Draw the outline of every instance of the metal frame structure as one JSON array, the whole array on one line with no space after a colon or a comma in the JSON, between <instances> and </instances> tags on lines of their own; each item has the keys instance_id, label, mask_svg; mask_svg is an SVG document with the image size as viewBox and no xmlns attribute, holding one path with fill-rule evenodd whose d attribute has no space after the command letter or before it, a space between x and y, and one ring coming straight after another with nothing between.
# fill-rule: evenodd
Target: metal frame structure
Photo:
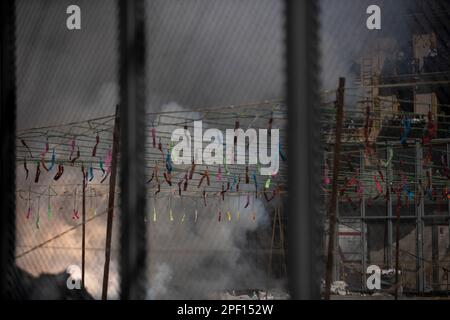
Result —
<instances>
[{"instance_id":1,"label":"metal frame structure","mask_svg":"<svg viewBox=\"0 0 450 320\"><path fill-rule=\"evenodd\" d=\"M321 234L320 203L320 196L318 191L310 186L318 185L320 168L320 151L317 143L319 136L317 97L318 79L316 64L318 60L318 23L317 19L318 3L314 1L298 1L290 0L286 6L287 30L287 88L289 121L288 128L288 140L289 150L288 159L290 173L289 177L288 218L289 223L287 227L288 245L288 273L290 285L290 294L293 299L320 299L320 280L323 268L320 262L321 251L320 238Z\"/></svg>"}]
</instances>

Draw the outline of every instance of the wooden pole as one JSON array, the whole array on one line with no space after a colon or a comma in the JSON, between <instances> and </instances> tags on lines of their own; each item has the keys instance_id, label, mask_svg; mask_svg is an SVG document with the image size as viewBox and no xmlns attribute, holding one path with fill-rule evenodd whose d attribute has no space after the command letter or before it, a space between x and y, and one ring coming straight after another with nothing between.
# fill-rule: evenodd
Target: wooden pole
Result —
<instances>
[{"instance_id":1,"label":"wooden pole","mask_svg":"<svg viewBox=\"0 0 450 320\"><path fill-rule=\"evenodd\" d=\"M82 285L81 285L84 290L85 287L85 236L86 216L86 203L85 199L86 179L86 175L84 169L84 165L82 171L83 175L82 186Z\"/></svg>"},{"instance_id":2,"label":"wooden pole","mask_svg":"<svg viewBox=\"0 0 450 320\"><path fill-rule=\"evenodd\" d=\"M106 238L105 251L105 255L104 272L103 279L102 296L102 300L106 300L108 291L109 270L111 249L112 230L113 222L113 217L115 198L116 173L117 171L117 159L119 143L119 106L116 106L115 121L114 125L113 138L113 143L112 156L110 177L109 186L109 197L108 202L107 223Z\"/></svg>"},{"instance_id":3,"label":"wooden pole","mask_svg":"<svg viewBox=\"0 0 450 320\"><path fill-rule=\"evenodd\" d=\"M343 118L345 83L345 78L341 77L339 80L339 84L337 94L336 109L336 119L335 142L334 148L333 169L332 191L328 215L329 221L329 225L328 248L326 265L325 288L325 294L324 299L329 300L330 298L330 293L332 277L333 264L334 264L336 228L337 222L337 217L336 213L337 205L338 181L340 162L340 157L341 141Z\"/></svg>"},{"instance_id":4,"label":"wooden pole","mask_svg":"<svg viewBox=\"0 0 450 320\"><path fill-rule=\"evenodd\" d=\"M395 278L395 293L394 295L396 301L398 298L399 276L399 251L400 231L400 208L398 203L397 202L396 217L396 246L395 267L395 273L396 271ZM396 202L400 201L399 197L398 197Z\"/></svg>"}]
</instances>

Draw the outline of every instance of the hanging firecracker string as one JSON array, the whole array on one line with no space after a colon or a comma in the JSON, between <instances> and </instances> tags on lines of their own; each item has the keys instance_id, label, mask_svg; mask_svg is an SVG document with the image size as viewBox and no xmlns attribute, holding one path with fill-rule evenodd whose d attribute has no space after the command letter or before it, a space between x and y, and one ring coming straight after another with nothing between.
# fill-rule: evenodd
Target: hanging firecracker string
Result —
<instances>
[{"instance_id":1,"label":"hanging firecracker string","mask_svg":"<svg viewBox=\"0 0 450 320\"><path fill-rule=\"evenodd\" d=\"M154 127L153 126L151 130L152 140L152 144L153 148L156 148L156 128Z\"/></svg>"},{"instance_id":2,"label":"hanging firecracker string","mask_svg":"<svg viewBox=\"0 0 450 320\"><path fill-rule=\"evenodd\" d=\"M99 135L97 131L96 140L96 142L93 148L92 153L92 157L95 157L96 155L98 145L100 141Z\"/></svg>"},{"instance_id":3,"label":"hanging firecracker string","mask_svg":"<svg viewBox=\"0 0 450 320\"><path fill-rule=\"evenodd\" d=\"M36 228L39 229L40 229L40 196L38 196L37 204L36 219Z\"/></svg>"},{"instance_id":4,"label":"hanging firecracker string","mask_svg":"<svg viewBox=\"0 0 450 320\"><path fill-rule=\"evenodd\" d=\"M104 170L101 170L104 172L104 176L100 183L102 183L106 180L110 173L112 169L112 151L111 148L108 152L104 163L107 168L106 170L106 174ZM102 166L101 167L102 169Z\"/></svg>"},{"instance_id":5,"label":"hanging firecracker string","mask_svg":"<svg viewBox=\"0 0 450 320\"><path fill-rule=\"evenodd\" d=\"M71 162L71 166L74 166L75 161L79 159L80 157L80 151L78 146L77 148L77 152L76 157L72 158Z\"/></svg>"},{"instance_id":6,"label":"hanging firecracker string","mask_svg":"<svg viewBox=\"0 0 450 320\"><path fill-rule=\"evenodd\" d=\"M233 182L231 186L230 190L232 193L235 189L237 185L237 176L233 176Z\"/></svg>"},{"instance_id":7,"label":"hanging firecracker string","mask_svg":"<svg viewBox=\"0 0 450 320\"><path fill-rule=\"evenodd\" d=\"M47 215L48 219L51 219L52 217L51 200L50 188L49 186L48 193L48 198Z\"/></svg>"},{"instance_id":8,"label":"hanging firecracker string","mask_svg":"<svg viewBox=\"0 0 450 320\"><path fill-rule=\"evenodd\" d=\"M232 215L230 211L228 209L227 214L227 218L230 223L232 219Z\"/></svg>"},{"instance_id":9,"label":"hanging firecracker string","mask_svg":"<svg viewBox=\"0 0 450 320\"><path fill-rule=\"evenodd\" d=\"M29 153L31 158L33 158L33 156L29 147L25 141L26 140L21 139L21 142L22 144L26 149Z\"/></svg>"},{"instance_id":10,"label":"hanging firecracker string","mask_svg":"<svg viewBox=\"0 0 450 320\"><path fill-rule=\"evenodd\" d=\"M157 189L154 194L155 195L157 195L161 190L160 183L157 184Z\"/></svg>"},{"instance_id":11,"label":"hanging firecracker string","mask_svg":"<svg viewBox=\"0 0 450 320\"><path fill-rule=\"evenodd\" d=\"M172 223L174 220L172 208L172 197L170 194L169 199L169 219Z\"/></svg>"},{"instance_id":12,"label":"hanging firecracker string","mask_svg":"<svg viewBox=\"0 0 450 320\"><path fill-rule=\"evenodd\" d=\"M196 165L193 159L192 164L189 174L189 179L190 181L193 177L193 175L195 171Z\"/></svg>"},{"instance_id":13,"label":"hanging firecracker string","mask_svg":"<svg viewBox=\"0 0 450 320\"><path fill-rule=\"evenodd\" d=\"M411 124L411 120L407 118L406 118L402 120L403 126L401 129L401 136L400 141L401 145L405 147L408 146L408 145L407 141L409 137L412 130Z\"/></svg>"},{"instance_id":14,"label":"hanging firecracker string","mask_svg":"<svg viewBox=\"0 0 450 320\"><path fill-rule=\"evenodd\" d=\"M423 159L423 165L426 166L432 162L432 152L433 154L432 145L430 144L428 144L428 147L427 152Z\"/></svg>"},{"instance_id":15,"label":"hanging firecracker string","mask_svg":"<svg viewBox=\"0 0 450 320\"><path fill-rule=\"evenodd\" d=\"M36 170L35 179L35 183L38 183L39 182L40 172L40 163L41 162L37 161Z\"/></svg>"},{"instance_id":16,"label":"hanging firecracker string","mask_svg":"<svg viewBox=\"0 0 450 320\"><path fill-rule=\"evenodd\" d=\"M273 112L272 110L270 118L268 122L268 136L271 136L271 132L273 123Z\"/></svg>"},{"instance_id":17,"label":"hanging firecracker string","mask_svg":"<svg viewBox=\"0 0 450 320\"><path fill-rule=\"evenodd\" d=\"M62 175L64 171L64 168L62 164L59 164L58 166L58 170L55 176L54 175L54 180L57 181Z\"/></svg>"},{"instance_id":18,"label":"hanging firecracker string","mask_svg":"<svg viewBox=\"0 0 450 320\"><path fill-rule=\"evenodd\" d=\"M268 190L270 187L271 181L271 177L269 177L266 181L264 187L265 190Z\"/></svg>"},{"instance_id":19,"label":"hanging firecracker string","mask_svg":"<svg viewBox=\"0 0 450 320\"><path fill-rule=\"evenodd\" d=\"M74 195L73 212L72 219L79 219L78 210L76 209L77 197L77 189L76 187L74 191Z\"/></svg>"},{"instance_id":20,"label":"hanging firecracker string","mask_svg":"<svg viewBox=\"0 0 450 320\"><path fill-rule=\"evenodd\" d=\"M73 154L75 150L75 148L76 142L74 137L71 141L71 151L69 157L70 162L72 159Z\"/></svg>"},{"instance_id":21,"label":"hanging firecracker string","mask_svg":"<svg viewBox=\"0 0 450 320\"><path fill-rule=\"evenodd\" d=\"M171 152L169 150L166 156L166 168L168 173L171 174L171 173L173 169L173 164L171 156Z\"/></svg>"},{"instance_id":22,"label":"hanging firecracker string","mask_svg":"<svg viewBox=\"0 0 450 320\"><path fill-rule=\"evenodd\" d=\"M273 192L271 197L269 197L265 189L263 192L263 194L267 202L269 202L274 198L276 194L275 189Z\"/></svg>"},{"instance_id":23,"label":"hanging firecracker string","mask_svg":"<svg viewBox=\"0 0 450 320\"><path fill-rule=\"evenodd\" d=\"M29 171L27 167L26 157L25 159L24 157L24 164L23 164L25 172L26 172L26 180L27 180L29 175Z\"/></svg>"},{"instance_id":24,"label":"hanging firecracker string","mask_svg":"<svg viewBox=\"0 0 450 320\"><path fill-rule=\"evenodd\" d=\"M45 158L49 150L49 146L48 141L46 141L44 150L41 155L41 163L44 169L44 170L49 171L49 170L46 165L45 160Z\"/></svg>"},{"instance_id":25,"label":"hanging firecracker string","mask_svg":"<svg viewBox=\"0 0 450 320\"><path fill-rule=\"evenodd\" d=\"M171 174L169 172L165 171L163 175L165 179L165 180L169 186L172 186L171 178Z\"/></svg>"},{"instance_id":26,"label":"hanging firecracker string","mask_svg":"<svg viewBox=\"0 0 450 320\"><path fill-rule=\"evenodd\" d=\"M185 206L183 204L183 198L181 198L181 208L183 208L182 210L182 214L181 223L184 223L185 219Z\"/></svg>"},{"instance_id":27,"label":"hanging firecracker string","mask_svg":"<svg viewBox=\"0 0 450 320\"><path fill-rule=\"evenodd\" d=\"M447 185L444 190L444 194L443 197L449 199L450 201L450 189L449 191Z\"/></svg>"},{"instance_id":28,"label":"hanging firecracker string","mask_svg":"<svg viewBox=\"0 0 450 320\"><path fill-rule=\"evenodd\" d=\"M222 173L220 164L219 163L218 170L216 178L217 181L220 182L222 181Z\"/></svg>"},{"instance_id":29,"label":"hanging firecracker string","mask_svg":"<svg viewBox=\"0 0 450 320\"><path fill-rule=\"evenodd\" d=\"M207 167L202 176L197 187L198 188L200 188L205 178L206 178L207 184L207 186L210 186L210 177L208 167Z\"/></svg>"},{"instance_id":30,"label":"hanging firecracker string","mask_svg":"<svg viewBox=\"0 0 450 320\"><path fill-rule=\"evenodd\" d=\"M161 153L163 161L165 160L164 152L162 148L162 145L161 138L159 138L158 149Z\"/></svg>"},{"instance_id":31,"label":"hanging firecracker string","mask_svg":"<svg viewBox=\"0 0 450 320\"><path fill-rule=\"evenodd\" d=\"M252 205L252 220L255 221L256 221L256 217L255 202L257 200L253 200Z\"/></svg>"},{"instance_id":32,"label":"hanging firecracker string","mask_svg":"<svg viewBox=\"0 0 450 320\"><path fill-rule=\"evenodd\" d=\"M380 193L383 193L383 189L380 182L377 177L377 175L374 175L374 180L376 184L377 191Z\"/></svg>"},{"instance_id":33,"label":"hanging firecracker string","mask_svg":"<svg viewBox=\"0 0 450 320\"><path fill-rule=\"evenodd\" d=\"M30 219L32 213L31 206L31 187L29 187L28 192L28 209L26 217L28 219Z\"/></svg>"},{"instance_id":34,"label":"hanging firecracker string","mask_svg":"<svg viewBox=\"0 0 450 320\"><path fill-rule=\"evenodd\" d=\"M99 166L102 172L102 177L105 173L104 164L102 159L100 159L99 164Z\"/></svg>"},{"instance_id":35,"label":"hanging firecracker string","mask_svg":"<svg viewBox=\"0 0 450 320\"><path fill-rule=\"evenodd\" d=\"M195 207L194 216L195 214L194 218L194 222L196 223L198 218L198 199L195 199Z\"/></svg>"},{"instance_id":36,"label":"hanging firecracker string","mask_svg":"<svg viewBox=\"0 0 450 320\"><path fill-rule=\"evenodd\" d=\"M56 157L55 148L52 149L51 163L50 167L47 169L50 171L52 171L55 166L56 162Z\"/></svg>"},{"instance_id":37,"label":"hanging firecracker string","mask_svg":"<svg viewBox=\"0 0 450 320\"><path fill-rule=\"evenodd\" d=\"M447 161L446 156L442 155L441 158L442 171L441 174L442 176L448 178L446 179L450 179L450 170L447 164Z\"/></svg>"},{"instance_id":38,"label":"hanging firecracker string","mask_svg":"<svg viewBox=\"0 0 450 320\"><path fill-rule=\"evenodd\" d=\"M92 163L90 163L89 170L89 181L91 182L94 178L94 172L93 168Z\"/></svg>"},{"instance_id":39,"label":"hanging firecracker string","mask_svg":"<svg viewBox=\"0 0 450 320\"><path fill-rule=\"evenodd\" d=\"M246 203L244 207L245 208L247 208L249 206L250 202L250 196L247 192L246 199Z\"/></svg>"},{"instance_id":40,"label":"hanging firecracker string","mask_svg":"<svg viewBox=\"0 0 450 320\"><path fill-rule=\"evenodd\" d=\"M224 169L227 176L229 176L230 172L229 172L227 163L226 159L226 155L224 155L223 159ZM225 145L225 150L226 148L226 143Z\"/></svg>"},{"instance_id":41,"label":"hanging firecracker string","mask_svg":"<svg viewBox=\"0 0 450 320\"><path fill-rule=\"evenodd\" d=\"M380 177L382 182L385 182L384 176L381 170L379 169L378 168L378 173Z\"/></svg>"},{"instance_id":42,"label":"hanging firecracker string","mask_svg":"<svg viewBox=\"0 0 450 320\"><path fill-rule=\"evenodd\" d=\"M433 119L433 116L431 111L429 111L427 115L428 121L428 122L425 128L422 141L423 141L424 146L425 145L430 143L432 139L435 139L437 135L437 125Z\"/></svg>"}]
</instances>

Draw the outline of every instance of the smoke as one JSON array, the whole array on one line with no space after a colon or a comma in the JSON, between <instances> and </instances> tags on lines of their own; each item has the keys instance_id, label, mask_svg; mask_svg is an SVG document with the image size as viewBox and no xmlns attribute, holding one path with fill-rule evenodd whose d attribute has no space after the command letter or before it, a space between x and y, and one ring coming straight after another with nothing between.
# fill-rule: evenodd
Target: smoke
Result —
<instances>
[{"instance_id":1,"label":"smoke","mask_svg":"<svg viewBox=\"0 0 450 320\"><path fill-rule=\"evenodd\" d=\"M320 16L320 49L321 53L320 62L322 90L336 90L339 77L345 77L347 81L347 87L355 87L355 76L358 72L355 68L355 63L359 63L363 53L386 51L392 53L393 50L397 50L408 45L406 34L409 26L400 17L406 13L414 5L413 1L395 0L382 0L375 3L381 8L381 30L369 30L366 26L366 19L370 16L365 12L368 6L374 4L371 0L343 0L339 1L329 0L320 0L321 11ZM392 45L392 39L396 40L396 45Z\"/></svg>"},{"instance_id":2,"label":"smoke","mask_svg":"<svg viewBox=\"0 0 450 320\"><path fill-rule=\"evenodd\" d=\"M211 298L216 294L224 290L256 288L265 288L267 284L265 276L267 269L266 264L256 266L252 258L252 251L256 248L250 248L248 239L249 233L267 225L268 221L267 211L260 200L251 199L252 203L248 208L244 208L246 199L242 197L226 197L224 201L216 199L208 201L206 207L200 199L173 199L169 205L166 201L157 200L155 207L157 214L156 221L151 220L149 228L149 248L150 282L149 297L160 299L192 299ZM173 214L173 221L169 218L171 209Z\"/></svg>"},{"instance_id":3,"label":"smoke","mask_svg":"<svg viewBox=\"0 0 450 320\"><path fill-rule=\"evenodd\" d=\"M225 196L224 201L220 196L207 197L205 206L201 188L193 196L166 195L151 200L147 209L147 219L149 234L149 269L148 276L149 282L148 297L152 299L192 299L211 298L224 290L256 288L267 288L267 263L256 264L255 252L260 244L256 242L251 248L249 238L251 233L270 225L266 206L259 198L255 199L253 194L248 196ZM200 119L200 113L192 111L172 102L161 107L162 110L171 114L177 111L181 111L176 118L162 117L158 119L157 132L168 133L181 126L179 118L181 114L184 119ZM212 175L211 180L211 188L221 185ZM177 181L184 175L183 171L180 176L175 176L172 180ZM208 129L208 123L204 120L204 130ZM188 188L195 191L197 187L192 185ZM242 185L243 191L248 186ZM248 200L250 204L245 208Z\"/></svg>"},{"instance_id":4,"label":"smoke","mask_svg":"<svg viewBox=\"0 0 450 320\"><path fill-rule=\"evenodd\" d=\"M152 278L152 287L148 291L148 299L153 300L158 299L158 296L166 296L167 292L167 286L170 282L172 278L172 272L170 266L165 263L157 264L156 269L154 274Z\"/></svg>"}]
</instances>

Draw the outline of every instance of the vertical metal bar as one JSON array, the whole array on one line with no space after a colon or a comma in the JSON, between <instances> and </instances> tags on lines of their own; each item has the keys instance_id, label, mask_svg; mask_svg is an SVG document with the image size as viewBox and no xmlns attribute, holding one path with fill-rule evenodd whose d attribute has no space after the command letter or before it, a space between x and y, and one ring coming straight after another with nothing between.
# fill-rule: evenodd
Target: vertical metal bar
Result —
<instances>
[{"instance_id":1,"label":"vertical metal bar","mask_svg":"<svg viewBox=\"0 0 450 320\"><path fill-rule=\"evenodd\" d=\"M389 268L393 268L393 225L392 204L391 183L392 161L389 161L389 156L393 151L391 144L387 144L386 149L386 160L387 162L385 178L386 176L386 191L388 195L387 203L388 229L388 241L387 239L388 245L388 262Z\"/></svg>"},{"instance_id":2,"label":"vertical metal bar","mask_svg":"<svg viewBox=\"0 0 450 320\"><path fill-rule=\"evenodd\" d=\"M0 206L1 210L0 219L0 298L11 298L11 279L14 262L15 250L15 163L16 105L15 66L15 1L11 0L1 1L0 7L1 39L0 52L1 50L1 80L0 84L1 90L0 124L1 140L0 178L1 188Z\"/></svg>"},{"instance_id":3,"label":"vertical metal bar","mask_svg":"<svg viewBox=\"0 0 450 320\"><path fill-rule=\"evenodd\" d=\"M361 269L362 283L362 289L364 289L366 281L365 282L367 267L367 242L366 225L365 216L366 218L365 205L365 196L363 191L362 195L360 207L361 236L361 263L362 271ZM364 150L360 150L360 177L361 183L364 183L364 175L365 171L364 158Z\"/></svg>"},{"instance_id":4,"label":"vertical metal bar","mask_svg":"<svg viewBox=\"0 0 450 320\"><path fill-rule=\"evenodd\" d=\"M120 178L121 194L121 231L120 254L121 299L142 299L146 297L146 255L147 245L146 238L145 209L146 201L144 172L145 110L145 4L143 0L119 0L120 30L120 70L119 74L120 82L120 96L121 174Z\"/></svg>"},{"instance_id":5,"label":"vertical metal bar","mask_svg":"<svg viewBox=\"0 0 450 320\"><path fill-rule=\"evenodd\" d=\"M332 277L333 281L335 281L340 280L340 276L339 249L339 222L338 224L339 218L339 200L337 197L336 202L336 223L334 229L334 235L335 241L334 239L333 258L334 256L333 263L333 273Z\"/></svg>"},{"instance_id":6,"label":"vertical metal bar","mask_svg":"<svg viewBox=\"0 0 450 320\"><path fill-rule=\"evenodd\" d=\"M338 205L338 180L340 168L340 159L341 139L343 120L344 97L345 89L345 78L339 78L339 83L337 93L336 127L333 160L333 169L332 192L328 214L329 224L329 230L327 254L325 281L325 299L330 299L330 292L332 277L332 270L336 257L336 250L338 235L337 230L337 212L336 212Z\"/></svg>"},{"instance_id":7,"label":"vertical metal bar","mask_svg":"<svg viewBox=\"0 0 450 320\"><path fill-rule=\"evenodd\" d=\"M450 198L448 198L448 213L449 217L448 222L448 238L449 236L448 243L448 250L450 250ZM446 147L447 161L447 167L449 167L450 169L450 144L447 143ZM447 190L448 193L450 190Z\"/></svg>"},{"instance_id":8,"label":"vertical metal bar","mask_svg":"<svg viewBox=\"0 0 450 320\"><path fill-rule=\"evenodd\" d=\"M440 279L439 275L440 271L439 260L439 234L438 225L436 219L432 218L434 219L431 219L432 227L431 225L432 249L431 247L432 253L432 287L434 291L438 291L440 288Z\"/></svg>"},{"instance_id":9,"label":"vertical metal bar","mask_svg":"<svg viewBox=\"0 0 450 320\"><path fill-rule=\"evenodd\" d=\"M419 293L424 292L424 274L423 251L423 222L424 204L425 200L423 197L423 193L419 196L421 200L419 204L416 203L416 258L417 280L417 289ZM416 179L422 179L423 173L422 168L423 152L422 147L419 141L416 141ZM422 189L416 191L422 193Z\"/></svg>"},{"instance_id":10,"label":"vertical metal bar","mask_svg":"<svg viewBox=\"0 0 450 320\"><path fill-rule=\"evenodd\" d=\"M84 290L85 287L85 244L86 214L86 175L84 171L84 167L83 165L82 175L83 173L82 186L82 274L81 285Z\"/></svg>"},{"instance_id":11,"label":"vertical metal bar","mask_svg":"<svg viewBox=\"0 0 450 320\"><path fill-rule=\"evenodd\" d=\"M290 194L288 198L288 217L287 233L289 240L289 261L288 270L291 298L296 299L320 299L320 288L321 266L318 261L321 254L320 239L321 234L320 207L320 192L314 186L318 186L320 182L320 161L316 161L320 155L320 147L316 141L320 141L317 95L318 75L315 61L318 59L317 38L318 24L317 20L318 2L310 0L304 1L286 0L287 36L287 94L289 122L288 127L288 158L290 174L288 179Z\"/></svg>"},{"instance_id":12,"label":"vertical metal bar","mask_svg":"<svg viewBox=\"0 0 450 320\"><path fill-rule=\"evenodd\" d=\"M117 172L117 164L119 141L119 118L118 116L119 108L117 105L116 109L114 126L113 133L113 144L112 155L111 170L109 184L109 195L108 202L107 223L106 231L105 252L105 258L103 278L102 291L102 300L106 300L108 293L109 274L109 270L111 251L112 232L113 220L113 215L115 203L116 178Z\"/></svg>"}]
</instances>

